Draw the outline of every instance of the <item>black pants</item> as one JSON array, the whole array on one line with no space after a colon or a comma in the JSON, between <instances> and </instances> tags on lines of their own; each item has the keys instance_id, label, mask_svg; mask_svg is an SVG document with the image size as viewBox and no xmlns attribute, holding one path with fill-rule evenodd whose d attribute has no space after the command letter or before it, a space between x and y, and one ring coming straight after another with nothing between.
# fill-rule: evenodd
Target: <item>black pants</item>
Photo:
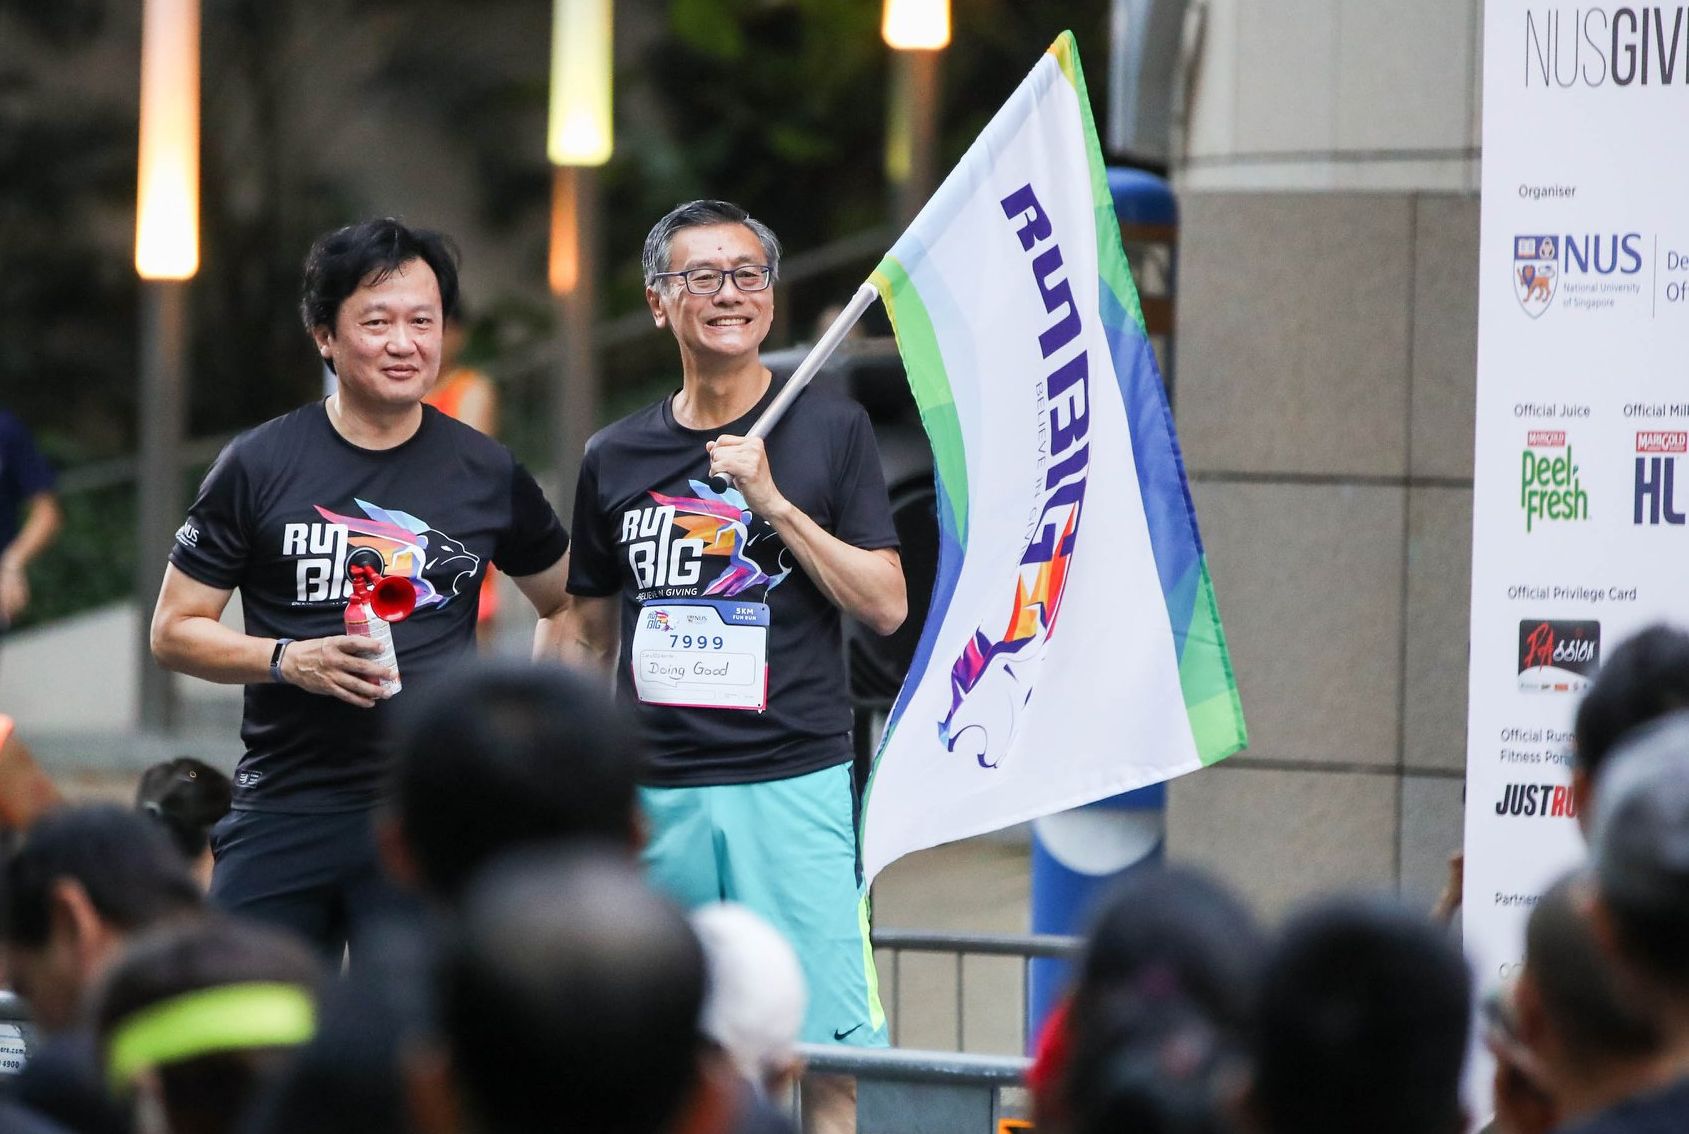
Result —
<instances>
[{"instance_id":1,"label":"black pants","mask_svg":"<svg viewBox=\"0 0 1689 1134\"><path fill-rule=\"evenodd\" d=\"M234 809L213 827L209 841L216 861L209 895L213 905L227 912L291 930L318 947L336 968L349 943L355 956L360 937L372 926L399 913L416 900L393 886L383 874L376 848L371 811L318 814L302 814Z\"/></svg>"}]
</instances>

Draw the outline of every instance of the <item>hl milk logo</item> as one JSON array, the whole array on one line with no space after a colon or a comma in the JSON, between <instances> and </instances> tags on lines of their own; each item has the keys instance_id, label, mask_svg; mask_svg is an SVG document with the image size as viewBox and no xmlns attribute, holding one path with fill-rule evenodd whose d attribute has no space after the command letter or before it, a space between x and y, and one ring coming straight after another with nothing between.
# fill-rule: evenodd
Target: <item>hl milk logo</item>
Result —
<instances>
[{"instance_id":1,"label":"hl milk logo","mask_svg":"<svg viewBox=\"0 0 1689 1134\"><path fill-rule=\"evenodd\" d=\"M1558 245L1555 237L1547 235L1520 235L1515 237L1513 261L1514 291L1525 312L1535 318L1547 310L1553 299L1555 278L1558 267Z\"/></svg>"},{"instance_id":2,"label":"hl milk logo","mask_svg":"<svg viewBox=\"0 0 1689 1134\"><path fill-rule=\"evenodd\" d=\"M1042 499L1015 577L1015 594L1006 620L977 628L951 667L951 708L938 725L940 739L950 752L971 756L980 768L997 768L1019 727L1019 716L1033 693L1066 587L1090 469L1088 352L1066 349L1081 338L1082 325L1059 245L1052 241L1053 227L1029 183L999 202L1024 253L1047 241L1030 263L1046 314L1056 319L1037 339L1043 359L1060 358L1037 388L1040 429L1047 434Z\"/></svg>"},{"instance_id":3,"label":"hl milk logo","mask_svg":"<svg viewBox=\"0 0 1689 1134\"><path fill-rule=\"evenodd\" d=\"M1589 516L1588 493L1582 488L1579 470L1564 430L1532 430L1527 435L1527 443L1522 455L1520 504L1524 514L1526 532L1532 532L1541 521L1585 521Z\"/></svg>"},{"instance_id":4,"label":"hl milk logo","mask_svg":"<svg viewBox=\"0 0 1689 1134\"><path fill-rule=\"evenodd\" d=\"M1527 619L1519 623L1518 688L1523 692L1577 692L1585 688L1600 663L1600 622L1593 620L1557 620Z\"/></svg>"},{"instance_id":5,"label":"hl milk logo","mask_svg":"<svg viewBox=\"0 0 1689 1134\"><path fill-rule=\"evenodd\" d=\"M1636 435L1635 482L1633 524L1638 525L1685 525L1686 514L1675 504L1675 474L1679 455L1689 452L1689 431L1638 431Z\"/></svg>"}]
</instances>

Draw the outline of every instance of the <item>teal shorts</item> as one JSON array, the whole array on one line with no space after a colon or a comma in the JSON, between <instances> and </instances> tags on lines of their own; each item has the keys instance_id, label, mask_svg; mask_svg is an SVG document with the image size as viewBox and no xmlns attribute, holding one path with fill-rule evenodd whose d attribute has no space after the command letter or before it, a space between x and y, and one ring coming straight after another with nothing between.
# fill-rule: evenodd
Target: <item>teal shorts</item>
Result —
<instances>
[{"instance_id":1,"label":"teal shorts","mask_svg":"<svg viewBox=\"0 0 1689 1134\"><path fill-rule=\"evenodd\" d=\"M788 779L748 784L640 789L640 801L649 824L649 841L641 857L653 884L688 908L723 900L741 903L770 922L794 945L808 985L809 1001L801 1037L804 1042L879 1047L888 1043L869 936L867 894L859 879L851 766L844 764Z\"/></svg>"}]
</instances>

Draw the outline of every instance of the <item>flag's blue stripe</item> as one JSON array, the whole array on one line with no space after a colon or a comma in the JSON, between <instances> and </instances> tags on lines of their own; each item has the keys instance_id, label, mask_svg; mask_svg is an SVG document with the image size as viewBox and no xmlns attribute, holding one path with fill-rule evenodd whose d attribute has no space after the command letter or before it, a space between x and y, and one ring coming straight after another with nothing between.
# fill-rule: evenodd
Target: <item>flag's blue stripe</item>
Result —
<instances>
[{"instance_id":1,"label":"flag's blue stripe","mask_svg":"<svg viewBox=\"0 0 1689 1134\"><path fill-rule=\"evenodd\" d=\"M1164 388L1150 342L1104 280L1099 288L1100 310L1127 418L1139 487L1152 548L1178 654L1182 657L1197 596L1202 547Z\"/></svg>"}]
</instances>

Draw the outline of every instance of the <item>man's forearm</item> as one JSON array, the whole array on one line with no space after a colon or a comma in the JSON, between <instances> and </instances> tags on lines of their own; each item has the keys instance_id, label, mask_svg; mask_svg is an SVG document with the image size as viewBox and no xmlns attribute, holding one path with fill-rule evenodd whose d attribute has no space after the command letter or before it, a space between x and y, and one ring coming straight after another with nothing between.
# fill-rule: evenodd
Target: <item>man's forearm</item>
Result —
<instances>
[{"instance_id":1,"label":"man's forearm","mask_svg":"<svg viewBox=\"0 0 1689 1134\"><path fill-rule=\"evenodd\" d=\"M883 636L897 630L907 615L907 593L902 571L895 561L878 551L856 547L826 532L810 516L789 503L766 516L811 580L835 606Z\"/></svg>"},{"instance_id":2,"label":"man's forearm","mask_svg":"<svg viewBox=\"0 0 1689 1134\"><path fill-rule=\"evenodd\" d=\"M25 522L0 558L0 570L25 570L33 559L49 546L59 531L62 517L56 498L50 494L41 494L31 498Z\"/></svg>"},{"instance_id":3,"label":"man's forearm","mask_svg":"<svg viewBox=\"0 0 1689 1134\"><path fill-rule=\"evenodd\" d=\"M565 663L584 670L600 672L607 675L612 672L620 648L620 631L617 608L613 602L606 604L603 600L575 598L553 632L557 657ZM536 655L540 649L540 638L536 634Z\"/></svg>"},{"instance_id":4,"label":"man's forearm","mask_svg":"<svg viewBox=\"0 0 1689 1134\"><path fill-rule=\"evenodd\" d=\"M270 680L269 665L276 639L252 637L226 626L216 619L200 616L183 616L153 627L151 642L153 655L164 668L214 682L226 684L250 684L265 683Z\"/></svg>"}]
</instances>

